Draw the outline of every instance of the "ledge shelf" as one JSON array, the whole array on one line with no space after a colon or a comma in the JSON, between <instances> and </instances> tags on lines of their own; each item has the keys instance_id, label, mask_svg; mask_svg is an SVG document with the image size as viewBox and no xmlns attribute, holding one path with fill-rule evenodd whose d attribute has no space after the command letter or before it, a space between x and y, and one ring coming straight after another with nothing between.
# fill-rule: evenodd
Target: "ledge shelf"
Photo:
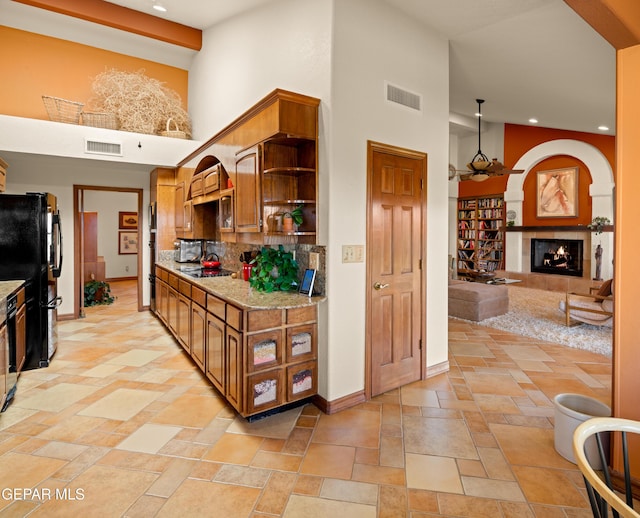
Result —
<instances>
[{"instance_id":1,"label":"ledge shelf","mask_svg":"<svg viewBox=\"0 0 640 518\"><path fill-rule=\"evenodd\" d=\"M507 232L542 232L546 231L550 232L567 231L597 232L595 231L597 230L588 228L586 225L578 225L570 226L506 226L502 229ZM604 225L602 231L605 232L613 232L615 226L611 225Z\"/></svg>"}]
</instances>

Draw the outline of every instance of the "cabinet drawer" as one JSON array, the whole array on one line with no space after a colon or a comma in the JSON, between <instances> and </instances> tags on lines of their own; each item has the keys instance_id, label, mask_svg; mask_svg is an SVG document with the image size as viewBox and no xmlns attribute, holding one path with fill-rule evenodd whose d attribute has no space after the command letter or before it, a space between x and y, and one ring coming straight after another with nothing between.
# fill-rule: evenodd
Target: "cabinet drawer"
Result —
<instances>
[{"instance_id":1,"label":"cabinet drawer","mask_svg":"<svg viewBox=\"0 0 640 518\"><path fill-rule=\"evenodd\" d=\"M247 325L247 331L250 332L278 327L282 325L282 310L277 309L275 310L257 310L248 312Z\"/></svg>"},{"instance_id":2,"label":"cabinet drawer","mask_svg":"<svg viewBox=\"0 0 640 518\"><path fill-rule=\"evenodd\" d=\"M303 363L294 365L287 367L287 402L298 400L316 394L317 390L317 364L315 360Z\"/></svg>"},{"instance_id":3,"label":"cabinet drawer","mask_svg":"<svg viewBox=\"0 0 640 518\"><path fill-rule=\"evenodd\" d=\"M168 283L168 272L162 268L156 267L156 277L157 277L161 280L166 283Z\"/></svg>"},{"instance_id":4,"label":"cabinet drawer","mask_svg":"<svg viewBox=\"0 0 640 518\"><path fill-rule=\"evenodd\" d=\"M242 331L242 311L234 306L227 304L226 311L226 323L230 326L239 331Z\"/></svg>"},{"instance_id":5,"label":"cabinet drawer","mask_svg":"<svg viewBox=\"0 0 640 518\"><path fill-rule=\"evenodd\" d=\"M212 295L207 294L207 310L219 318L224 321L226 319L225 306L225 302Z\"/></svg>"},{"instance_id":6,"label":"cabinet drawer","mask_svg":"<svg viewBox=\"0 0 640 518\"><path fill-rule=\"evenodd\" d=\"M0 192L4 192L6 188L6 172L2 169L0 169Z\"/></svg>"},{"instance_id":7,"label":"cabinet drawer","mask_svg":"<svg viewBox=\"0 0 640 518\"><path fill-rule=\"evenodd\" d=\"M288 309L286 319L287 324L294 324L308 322L317 322L317 306L307 306L304 307Z\"/></svg>"},{"instance_id":8,"label":"cabinet drawer","mask_svg":"<svg viewBox=\"0 0 640 518\"><path fill-rule=\"evenodd\" d=\"M191 286L191 296L192 300L200 306L206 309L206 293L201 289L195 286Z\"/></svg>"},{"instance_id":9,"label":"cabinet drawer","mask_svg":"<svg viewBox=\"0 0 640 518\"><path fill-rule=\"evenodd\" d=\"M286 361L289 363L315 359L317 355L317 324L314 323L286 328Z\"/></svg>"},{"instance_id":10,"label":"cabinet drawer","mask_svg":"<svg viewBox=\"0 0 640 518\"><path fill-rule=\"evenodd\" d=\"M179 290L179 279L176 275L170 274L169 275L169 285L177 291Z\"/></svg>"},{"instance_id":11,"label":"cabinet drawer","mask_svg":"<svg viewBox=\"0 0 640 518\"><path fill-rule=\"evenodd\" d=\"M279 329L268 331L247 336L247 344L246 367L248 372L254 372L262 370L269 369L282 364L282 331Z\"/></svg>"},{"instance_id":12,"label":"cabinet drawer","mask_svg":"<svg viewBox=\"0 0 640 518\"><path fill-rule=\"evenodd\" d=\"M179 292L189 298L191 298L191 291L192 285L188 282L181 279L179 279Z\"/></svg>"},{"instance_id":13,"label":"cabinet drawer","mask_svg":"<svg viewBox=\"0 0 640 518\"><path fill-rule=\"evenodd\" d=\"M283 380L283 370L277 368L272 370L251 375L247 379L246 406L246 414L249 415L282 405L284 393Z\"/></svg>"},{"instance_id":14,"label":"cabinet drawer","mask_svg":"<svg viewBox=\"0 0 640 518\"><path fill-rule=\"evenodd\" d=\"M203 173L204 176L203 181L203 185L204 193L207 194L220 189L220 166L219 164L204 172Z\"/></svg>"}]
</instances>

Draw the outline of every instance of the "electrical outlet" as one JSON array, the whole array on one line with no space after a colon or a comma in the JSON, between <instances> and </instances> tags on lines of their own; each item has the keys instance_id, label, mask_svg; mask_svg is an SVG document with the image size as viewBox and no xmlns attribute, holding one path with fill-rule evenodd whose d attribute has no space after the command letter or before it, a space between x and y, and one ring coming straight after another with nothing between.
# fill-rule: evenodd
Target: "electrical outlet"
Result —
<instances>
[{"instance_id":1,"label":"electrical outlet","mask_svg":"<svg viewBox=\"0 0 640 518\"><path fill-rule=\"evenodd\" d=\"M127 266L129 265L125 266L125 271L128 272L129 272L129 266Z\"/></svg>"},{"instance_id":2,"label":"electrical outlet","mask_svg":"<svg viewBox=\"0 0 640 518\"><path fill-rule=\"evenodd\" d=\"M320 254L316 252L310 252L309 255L309 267L310 269L319 270Z\"/></svg>"}]
</instances>

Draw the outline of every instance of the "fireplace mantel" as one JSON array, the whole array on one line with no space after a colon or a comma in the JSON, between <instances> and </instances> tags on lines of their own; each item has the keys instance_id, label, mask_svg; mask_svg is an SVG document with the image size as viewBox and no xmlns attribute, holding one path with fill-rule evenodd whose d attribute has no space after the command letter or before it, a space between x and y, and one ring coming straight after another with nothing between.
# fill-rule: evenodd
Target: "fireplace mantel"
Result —
<instances>
[{"instance_id":1,"label":"fireplace mantel","mask_svg":"<svg viewBox=\"0 0 640 518\"><path fill-rule=\"evenodd\" d=\"M505 226L503 231L510 232L539 232L543 231L554 232L572 231L595 232L596 230L583 225L576 225L574 226ZM611 225L603 226L602 232L613 232L615 226Z\"/></svg>"}]
</instances>

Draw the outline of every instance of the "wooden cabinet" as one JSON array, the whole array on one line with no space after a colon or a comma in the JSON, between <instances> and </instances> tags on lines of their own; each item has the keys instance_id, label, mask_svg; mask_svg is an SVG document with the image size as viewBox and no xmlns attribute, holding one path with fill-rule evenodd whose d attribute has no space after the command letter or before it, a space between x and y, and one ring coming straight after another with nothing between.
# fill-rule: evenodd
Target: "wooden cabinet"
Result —
<instances>
[{"instance_id":1,"label":"wooden cabinet","mask_svg":"<svg viewBox=\"0 0 640 518\"><path fill-rule=\"evenodd\" d=\"M242 365L243 337L242 333L227 324L224 331L226 336L225 343L226 363L225 367L226 373L226 389L224 394L226 398L235 409L241 414L246 415L243 405L243 369Z\"/></svg>"},{"instance_id":2,"label":"wooden cabinet","mask_svg":"<svg viewBox=\"0 0 640 518\"><path fill-rule=\"evenodd\" d=\"M501 195L483 197L463 198L458 201L457 240L457 254L458 274L463 276L470 270L482 270L490 272L504 268L504 201Z\"/></svg>"},{"instance_id":3,"label":"wooden cabinet","mask_svg":"<svg viewBox=\"0 0 640 518\"><path fill-rule=\"evenodd\" d=\"M259 146L255 146L238 154L235 170L236 174L235 185L235 232L260 232L262 227L261 214L262 210L259 163L260 165Z\"/></svg>"},{"instance_id":4,"label":"wooden cabinet","mask_svg":"<svg viewBox=\"0 0 640 518\"><path fill-rule=\"evenodd\" d=\"M206 317L206 366L205 373L207 377L221 394L226 394L226 385L225 381L226 363L225 322L211 313L207 312Z\"/></svg>"},{"instance_id":5,"label":"wooden cabinet","mask_svg":"<svg viewBox=\"0 0 640 518\"><path fill-rule=\"evenodd\" d=\"M175 214L176 208L176 170L173 168L156 168L151 172L150 181L150 204L155 210L155 215L156 233L155 244L156 250L172 250L174 242L176 238L176 218ZM182 213L180 217L184 217Z\"/></svg>"},{"instance_id":6,"label":"wooden cabinet","mask_svg":"<svg viewBox=\"0 0 640 518\"><path fill-rule=\"evenodd\" d=\"M218 225L216 238L225 241L258 244L299 243L312 244L316 242L317 227L316 206L318 202L317 189L318 155L317 148L319 99L276 89L181 162L181 168L195 165L196 174L202 172L203 176L195 181L196 193L203 193L200 199L193 198L194 207L212 205L216 207ZM289 231L283 230L281 222L283 214L299 206L302 210L303 222L299 227ZM217 197L207 197L207 184L216 185L215 174L209 181L203 167L214 168L218 163L221 169ZM228 175L229 183L225 182L224 174Z\"/></svg>"},{"instance_id":7,"label":"wooden cabinet","mask_svg":"<svg viewBox=\"0 0 640 518\"><path fill-rule=\"evenodd\" d=\"M191 356L200 369L205 373L206 343L206 338L208 323L206 309L201 306L194 301L191 302L191 314L190 323L191 335L190 340L191 352Z\"/></svg>"},{"instance_id":8,"label":"wooden cabinet","mask_svg":"<svg viewBox=\"0 0 640 518\"><path fill-rule=\"evenodd\" d=\"M241 415L248 416L276 408L282 405L312 396L317 392L317 310L315 305L285 309L251 309L241 308L205 291L198 285L185 280L161 267L156 268L156 277L158 300L156 311L177 340L214 386Z\"/></svg>"}]
</instances>

